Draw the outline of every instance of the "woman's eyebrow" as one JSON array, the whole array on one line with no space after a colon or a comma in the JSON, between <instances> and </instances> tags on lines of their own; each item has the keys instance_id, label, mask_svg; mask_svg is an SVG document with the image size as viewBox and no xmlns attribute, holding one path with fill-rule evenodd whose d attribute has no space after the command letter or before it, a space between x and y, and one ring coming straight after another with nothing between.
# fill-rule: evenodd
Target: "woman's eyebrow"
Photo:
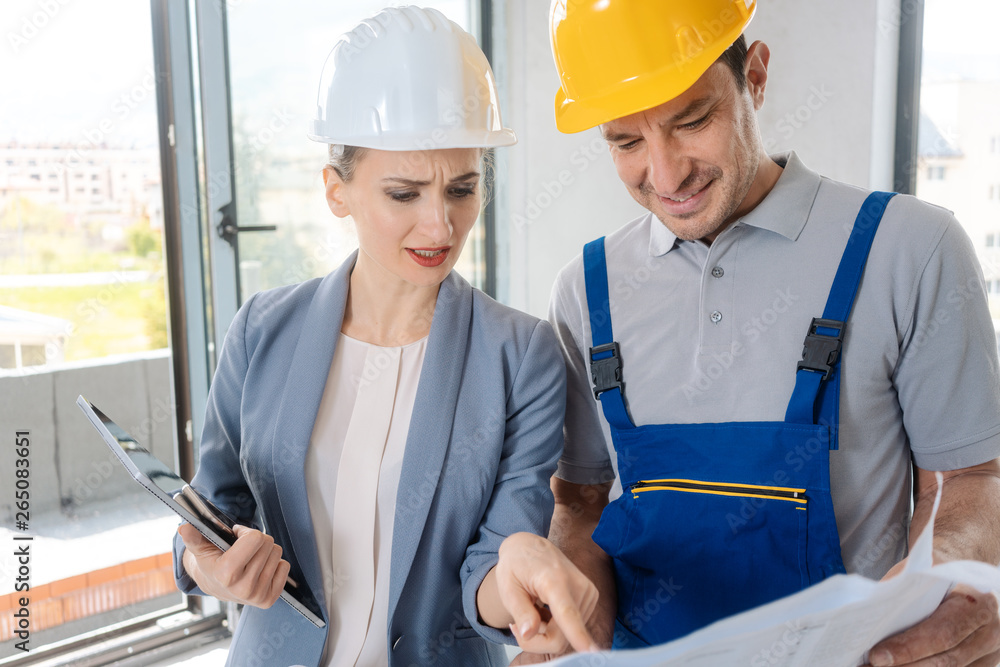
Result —
<instances>
[{"instance_id":1,"label":"woman's eyebrow","mask_svg":"<svg viewBox=\"0 0 1000 667\"><path fill-rule=\"evenodd\" d=\"M429 185L432 181L410 179L396 176L392 176L382 179L383 184L390 182L410 186L424 186ZM473 179L478 179L481 174L477 171L472 171L454 178L449 182L460 182Z\"/></svg>"}]
</instances>

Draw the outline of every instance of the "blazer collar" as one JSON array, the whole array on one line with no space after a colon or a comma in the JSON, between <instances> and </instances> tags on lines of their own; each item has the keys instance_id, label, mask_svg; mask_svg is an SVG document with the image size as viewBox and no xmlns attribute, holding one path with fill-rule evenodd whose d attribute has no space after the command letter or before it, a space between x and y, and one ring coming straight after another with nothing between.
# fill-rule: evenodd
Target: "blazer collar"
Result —
<instances>
[{"instance_id":1,"label":"blazer collar","mask_svg":"<svg viewBox=\"0 0 1000 667\"><path fill-rule=\"evenodd\" d=\"M310 589L325 611L322 573L316 545L304 476L305 461L317 412L325 387L345 310L351 274L357 255L356 251L341 266L321 280L309 306L277 406L276 431L273 435L272 466L281 513L287 528L295 557Z\"/></svg>"},{"instance_id":2,"label":"blazer collar","mask_svg":"<svg viewBox=\"0 0 1000 667\"><path fill-rule=\"evenodd\" d=\"M396 501L391 563L388 619L392 619L417 551L432 503L436 495L450 440L467 353L473 302L471 285L453 271L441 285L435 306L432 323L409 428Z\"/></svg>"},{"instance_id":3,"label":"blazer collar","mask_svg":"<svg viewBox=\"0 0 1000 667\"><path fill-rule=\"evenodd\" d=\"M415 556L436 491L449 443L467 352L472 310L472 287L454 271L442 283L436 300L431 328L408 433L397 496L390 573L389 619L395 610ZM324 608L323 581L304 479L304 466L313 427L339 336L334 335L343 320L351 272L356 260L356 253L321 281L308 309L277 407L276 423L282 426L273 434L273 467L281 513L287 527L295 557L307 583Z\"/></svg>"}]
</instances>

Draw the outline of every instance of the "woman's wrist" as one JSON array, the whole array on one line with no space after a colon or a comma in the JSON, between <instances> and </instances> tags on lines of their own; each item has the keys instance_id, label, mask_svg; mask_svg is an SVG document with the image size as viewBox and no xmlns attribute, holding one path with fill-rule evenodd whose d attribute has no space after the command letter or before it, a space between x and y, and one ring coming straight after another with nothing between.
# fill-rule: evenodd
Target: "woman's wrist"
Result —
<instances>
[{"instance_id":1,"label":"woman's wrist","mask_svg":"<svg viewBox=\"0 0 1000 667\"><path fill-rule=\"evenodd\" d=\"M496 566L487 573L477 592L477 607L480 623L493 628L506 630L513 621L513 617L504 606L500 597L496 572Z\"/></svg>"}]
</instances>

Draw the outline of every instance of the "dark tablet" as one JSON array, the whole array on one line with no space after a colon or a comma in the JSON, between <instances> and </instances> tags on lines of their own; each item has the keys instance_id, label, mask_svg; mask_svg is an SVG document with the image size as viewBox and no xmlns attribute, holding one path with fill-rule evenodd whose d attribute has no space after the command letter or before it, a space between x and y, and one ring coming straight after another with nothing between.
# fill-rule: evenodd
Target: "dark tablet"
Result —
<instances>
[{"instance_id":1,"label":"dark tablet","mask_svg":"<svg viewBox=\"0 0 1000 667\"><path fill-rule=\"evenodd\" d=\"M83 397L79 396L76 403L87 416L116 456L136 481L223 551L227 550L236 539L233 531L234 521L142 446L129 434ZM290 579L286 584L280 598L318 627L325 627L325 621L304 602L301 588Z\"/></svg>"}]
</instances>

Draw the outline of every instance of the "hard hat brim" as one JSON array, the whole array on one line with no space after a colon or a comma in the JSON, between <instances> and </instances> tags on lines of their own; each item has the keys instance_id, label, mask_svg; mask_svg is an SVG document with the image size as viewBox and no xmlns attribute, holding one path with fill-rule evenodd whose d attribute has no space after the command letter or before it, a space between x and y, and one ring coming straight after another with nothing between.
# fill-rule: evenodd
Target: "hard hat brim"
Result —
<instances>
[{"instance_id":1,"label":"hard hat brim","mask_svg":"<svg viewBox=\"0 0 1000 667\"><path fill-rule=\"evenodd\" d=\"M339 137L307 132L308 138L314 141L330 144L341 144L388 151L410 151L458 148L490 148L514 145L518 141L513 129L505 128L501 130L485 132L460 129L442 129L412 134L396 132L379 135Z\"/></svg>"},{"instance_id":2,"label":"hard hat brim","mask_svg":"<svg viewBox=\"0 0 1000 667\"><path fill-rule=\"evenodd\" d=\"M690 88L742 34L755 15L757 6L756 0L745 0L747 4L746 16L727 30L720 31L711 44L693 54L684 53L682 58L664 61L659 69L651 71L620 71L617 78L600 89L590 89L582 100L567 97L565 83L557 89L554 102L556 126L562 133L577 133L605 123L653 108L677 98Z\"/></svg>"}]
</instances>

